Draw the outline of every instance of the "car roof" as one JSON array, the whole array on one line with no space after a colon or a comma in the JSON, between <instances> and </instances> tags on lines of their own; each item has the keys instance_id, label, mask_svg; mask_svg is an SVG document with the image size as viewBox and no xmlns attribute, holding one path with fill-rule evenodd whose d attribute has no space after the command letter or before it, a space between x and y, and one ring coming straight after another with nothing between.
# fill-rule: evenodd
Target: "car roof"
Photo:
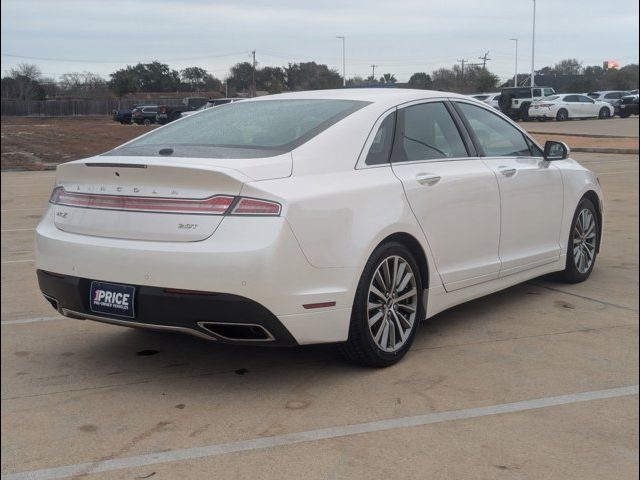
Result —
<instances>
[{"instance_id":1,"label":"car roof","mask_svg":"<svg viewBox=\"0 0 640 480\"><path fill-rule=\"evenodd\" d=\"M393 105L418 100L434 98L456 98L469 100L469 96L455 93L429 90L394 88L345 88L343 89L323 90L291 92L247 99L253 101L296 99L328 99L345 100L364 101L381 105Z\"/></svg>"}]
</instances>

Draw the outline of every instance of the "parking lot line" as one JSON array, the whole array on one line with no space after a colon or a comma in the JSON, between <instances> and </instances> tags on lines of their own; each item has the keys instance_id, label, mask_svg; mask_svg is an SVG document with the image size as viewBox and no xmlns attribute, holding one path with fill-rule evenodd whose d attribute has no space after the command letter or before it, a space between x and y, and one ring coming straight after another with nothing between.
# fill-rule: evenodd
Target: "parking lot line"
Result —
<instances>
[{"instance_id":1,"label":"parking lot line","mask_svg":"<svg viewBox=\"0 0 640 480\"><path fill-rule=\"evenodd\" d=\"M239 452L243 452L298 444L402 428L422 426L450 421L476 418L493 415L512 413L595 400L614 398L639 394L639 384L623 387L527 400L516 402L482 407L409 416L355 424L332 427L274 436L255 438L241 441L187 448L93 462L2 475L2 480L50 480L152 465L176 461L191 460Z\"/></svg>"},{"instance_id":2,"label":"parking lot line","mask_svg":"<svg viewBox=\"0 0 640 480\"><path fill-rule=\"evenodd\" d=\"M12 320L0 321L0 325L9 325L24 324L42 322L57 320L62 320L66 318L62 316L51 316L49 317L41 317L22 319Z\"/></svg>"},{"instance_id":3,"label":"parking lot line","mask_svg":"<svg viewBox=\"0 0 640 480\"><path fill-rule=\"evenodd\" d=\"M36 260L31 259L28 259L24 260L14 260L0 261L0 264L7 264L20 263L24 263L33 262Z\"/></svg>"},{"instance_id":4,"label":"parking lot line","mask_svg":"<svg viewBox=\"0 0 640 480\"><path fill-rule=\"evenodd\" d=\"M6 229L0 230L0 233L23 232L21 231L35 231L35 228L19 228L15 229Z\"/></svg>"}]
</instances>

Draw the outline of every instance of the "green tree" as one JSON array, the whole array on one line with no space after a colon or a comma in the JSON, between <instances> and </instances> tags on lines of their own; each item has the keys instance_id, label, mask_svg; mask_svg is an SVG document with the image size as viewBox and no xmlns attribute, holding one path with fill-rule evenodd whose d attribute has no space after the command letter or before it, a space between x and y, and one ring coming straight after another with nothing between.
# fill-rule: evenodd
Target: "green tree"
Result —
<instances>
[{"instance_id":1,"label":"green tree","mask_svg":"<svg viewBox=\"0 0 640 480\"><path fill-rule=\"evenodd\" d=\"M271 94L281 93L286 87L286 78L285 71L279 67L264 67L257 71L256 74L257 89L260 90L267 91Z\"/></svg>"},{"instance_id":2,"label":"green tree","mask_svg":"<svg viewBox=\"0 0 640 480\"><path fill-rule=\"evenodd\" d=\"M209 74L205 69L195 66L191 67L188 67L180 71L180 76L181 80L189 85L192 91L200 90L204 87L205 80Z\"/></svg>"},{"instance_id":3,"label":"green tree","mask_svg":"<svg viewBox=\"0 0 640 480\"><path fill-rule=\"evenodd\" d=\"M423 72L415 72L410 78L408 84L409 87L419 89L429 89L433 88L433 83L431 77L427 73Z\"/></svg>"},{"instance_id":4,"label":"green tree","mask_svg":"<svg viewBox=\"0 0 640 480\"><path fill-rule=\"evenodd\" d=\"M474 66L468 69L465 69L465 75L463 89L462 91L479 92L490 92L495 90L499 82L499 77L486 69L478 66Z\"/></svg>"},{"instance_id":5,"label":"green tree","mask_svg":"<svg viewBox=\"0 0 640 480\"><path fill-rule=\"evenodd\" d=\"M302 62L304 63L290 64L285 69L288 89L293 91L300 90L315 90L337 88L342 87L342 76L336 71L331 69L326 65L313 62Z\"/></svg>"},{"instance_id":6,"label":"green tree","mask_svg":"<svg viewBox=\"0 0 640 480\"><path fill-rule=\"evenodd\" d=\"M346 85L353 85L355 86L364 84L366 81L366 79L360 76L356 76L346 80Z\"/></svg>"},{"instance_id":7,"label":"green tree","mask_svg":"<svg viewBox=\"0 0 640 480\"><path fill-rule=\"evenodd\" d=\"M566 59L560 61L554 66L552 70L554 74L561 75L578 75L582 73L583 69L581 62L574 58Z\"/></svg>"},{"instance_id":8,"label":"green tree","mask_svg":"<svg viewBox=\"0 0 640 480\"><path fill-rule=\"evenodd\" d=\"M110 88L120 96L127 93L142 92L164 92L177 91L180 84L180 76L178 71L169 69L169 65L155 61L145 64L139 63L134 66L128 66L123 69L118 70L110 75L111 79L109 83Z\"/></svg>"},{"instance_id":9,"label":"green tree","mask_svg":"<svg viewBox=\"0 0 640 480\"><path fill-rule=\"evenodd\" d=\"M253 69L251 63L247 62L243 62L235 65L231 68L227 83L229 87L238 92L243 91L249 91L252 84L252 73Z\"/></svg>"},{"instance_id":10,"label":"green tree","mask_svg":"<svg viewBox=\"0 0 640 480\"><path fill-rule=\"evenodd\" d=\"M380 77L379 82L380 83L386 83L388 84L392 83L396 83L397 81L396 77L393 74L389 73L385 73L384 75Z\"/></svg>"},{"instance_id":11,"label":"green tree","mask_svg":"<svg viewBox=\"0 0 640 480\"><path fill-rule=\"evenodd\" d=\"M459 68L457 72L454 66L454 69L441 68L432 72L431 76L432 80L432 85L434 90L445 91L456 91L458 87L459 83Z\"/></svg>"},{"instance_id":12,"label":"green tree","mask_svg":"<svg viewBox=\"0 0 640 480\"><path fill-rule=\"evenodd\" d=\"M108 83L110 89L119 97L121 97L129 93L135 93L139 91L139 85L138 78L132 67L129 66L125 68L118 70L110 75L110 79Z\"/></svg>"}]
</instances>

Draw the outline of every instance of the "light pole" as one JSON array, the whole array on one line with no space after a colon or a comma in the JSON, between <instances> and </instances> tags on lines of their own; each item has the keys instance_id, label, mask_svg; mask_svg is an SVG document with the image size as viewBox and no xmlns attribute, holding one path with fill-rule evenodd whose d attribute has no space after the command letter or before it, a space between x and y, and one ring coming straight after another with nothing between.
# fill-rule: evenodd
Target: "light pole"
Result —
<instances>
[{"instance_id":1,"label":"light pole","mask_svg":"<svg viewBox=\"0 0 640 480\"><path fill-rule=\"evenodd\" d=\"M511 38L510 40L515 42L515 64L514 83L514 87L517 87L518 83L517 79L518 73L518 39L516 38Z\"/></svg>"},{"instance_id":2,"label":"light pole","mask_svg":"<svg viewBox=\"0 0 640 480\"><path fill-rule=\"evenodd\" d=\"M345 49L345 36L336 36L337 39L341 39L342 41L342 49L343 77L343 86L346 86L346 70Z\"/></svg>"},{"instance_id":3,"label":"light pole","mask_svg":"<svg viewBox=\"0 0 640 480\"><path fill-rule=\"evenodd\" d=\"M536 0L533 0L533 20L532 43L532 48L531 71L531 87L535 86L535 71L534 67L535 63L535 35L536 13Z\"/></svg>"}]
</instances>

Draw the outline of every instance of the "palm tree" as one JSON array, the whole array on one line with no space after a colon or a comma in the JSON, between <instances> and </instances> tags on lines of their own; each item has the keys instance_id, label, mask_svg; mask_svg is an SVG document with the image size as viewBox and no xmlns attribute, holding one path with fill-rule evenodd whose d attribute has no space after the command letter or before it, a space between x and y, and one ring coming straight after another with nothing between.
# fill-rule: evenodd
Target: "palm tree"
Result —
<instances>
[{"instance_id":1,"label":"palm tree","mask_svg":"<svg viewBox=\"0 0 640 480\"><path fill-rule=\"evenodd\" d=\"M379 80L380 83L395 83L398 81L397 80L393 74L389 73L385 73Z\"/></svg>"}]
</instances>

